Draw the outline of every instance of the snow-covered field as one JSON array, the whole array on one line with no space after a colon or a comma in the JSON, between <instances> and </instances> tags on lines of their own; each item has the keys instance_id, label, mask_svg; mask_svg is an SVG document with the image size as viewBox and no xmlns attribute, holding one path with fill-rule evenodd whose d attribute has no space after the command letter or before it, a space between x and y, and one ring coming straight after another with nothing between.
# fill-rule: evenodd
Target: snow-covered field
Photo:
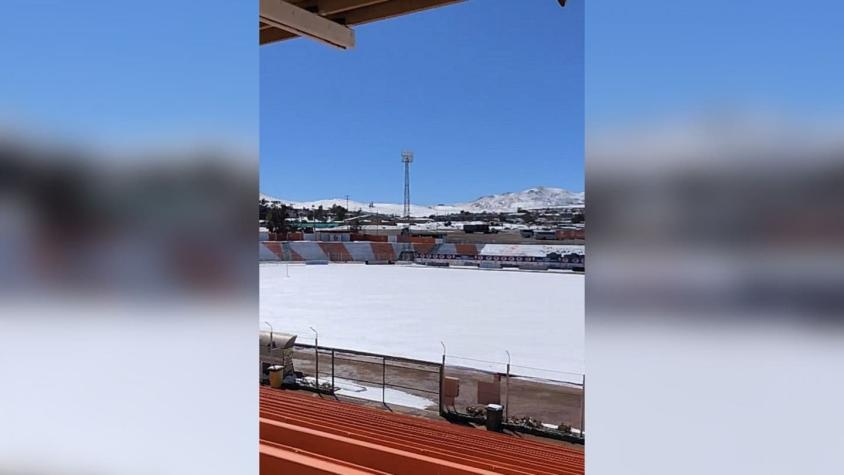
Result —
<instances>
[{"instance_id":1,"label":"snow-covered field","mask_svg":"<svg viewBox=\"0 0 844 475\"><path fill-rule=\"evenodd\" d=\"M417 266L370 266L362 264L290 265L279 263L260 263L260 320L269 322L275 330L298 334L301 341L312 341L312 326L318 331L321 345L402 356L440 362L442 351L440 340L446 344L450 363L487 369L490 365L457 357L500 362L495 368L501 372L507 359L505 350L510 351L514 373L556 379L572 378L555 372L583 373L584 366L584 276L575 274L467 269L429 268ZM526 367L545 369L553 372L534 370Z\"/></svg>"}]
</instances>

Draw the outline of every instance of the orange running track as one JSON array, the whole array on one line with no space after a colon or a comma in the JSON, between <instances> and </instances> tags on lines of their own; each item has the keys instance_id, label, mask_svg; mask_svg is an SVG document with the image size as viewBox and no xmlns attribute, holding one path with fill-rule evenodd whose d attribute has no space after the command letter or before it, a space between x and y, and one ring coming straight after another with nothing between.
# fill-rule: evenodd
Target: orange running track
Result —
<instances>
[{"instance_id":1,"label":"orange running track","mask_svg":"<svg viewBox=\"0 0 844 475\"><path fill-rule=\"evenodd\" d=\"M516 475L547 474L580 475L584 474L584 457L581 451L561 446L423 418L393 413L359 405L321 398L308 394L260 387L260 459L262 475L293 474L393 474L423 475L476 474L509 474Z\"/></svg>"}]
</instances>

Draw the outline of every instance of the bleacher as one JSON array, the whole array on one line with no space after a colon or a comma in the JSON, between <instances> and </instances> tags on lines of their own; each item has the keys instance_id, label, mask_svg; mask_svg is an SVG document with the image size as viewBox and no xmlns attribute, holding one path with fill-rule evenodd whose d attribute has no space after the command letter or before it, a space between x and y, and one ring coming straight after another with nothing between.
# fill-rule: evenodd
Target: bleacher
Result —
<instances>
[{"instance_id":1,"label":"bleacher","mask_svg":"<svg viewBox=\"0 0 844 475\"><path fill-rule=\"evenodd\" d=\"M582 475L584 471L584 453L575 448L451 424L446 422L401 414L315 396L309 393L260 387L260 458L262 475L287 474L405 474L409 475L448 474L507 474L518 475L545 474Z\"/></svg>"}]
</instances>

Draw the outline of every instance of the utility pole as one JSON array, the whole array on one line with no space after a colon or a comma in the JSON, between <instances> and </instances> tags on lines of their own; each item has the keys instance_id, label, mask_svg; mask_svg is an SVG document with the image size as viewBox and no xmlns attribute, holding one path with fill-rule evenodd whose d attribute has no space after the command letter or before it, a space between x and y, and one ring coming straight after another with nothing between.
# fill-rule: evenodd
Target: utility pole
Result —
<instances>
[{"instance_id":1,"label":"utility pole","mask_svg":"<svg viewBox=\"0 0 844 475\"><path fill-rule=\"evenodd\" d=\"M410 218L410 165L414 159L413 151L402 151L402 161L404 165L404 218Z\"/></svg>"}]
</instances>

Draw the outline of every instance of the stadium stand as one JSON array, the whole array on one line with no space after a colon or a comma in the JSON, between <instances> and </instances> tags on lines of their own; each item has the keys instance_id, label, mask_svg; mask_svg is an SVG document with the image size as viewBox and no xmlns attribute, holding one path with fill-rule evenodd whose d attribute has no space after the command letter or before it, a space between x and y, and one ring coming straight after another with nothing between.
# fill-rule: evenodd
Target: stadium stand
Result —
<instances>
[{"instance_id":1,"label":"stadium stand","mask_svg":"<svg viewBox=\"0 0 844 475\"><path fill-rule=\"evenodd\" d=\"M354 260L344 243L334 242L320 242L319 245L326 256L328 256L329 260L337 262L350 262Z\"/></svg>"},{"instance_id":2,"label":"stadium stand","mask_svg":"<svg viewBox=\"0 0 844 475\"><path fill-rule=\"evenodd\" d=\"M306 261L326 261L330 259L323 250L319 242L309 242L303 241L301 242L292 242L288 243L290 249L299 255Z\"/></svg>"},{"instance_id":3,"label":"stadium stand","mask_svg":"<svg viewBox=\"0 0 844 475\"><path fill-rule=\"evenodd\" d=\"M397 258L397 254L393 244L389 243L371 243L371 247L376 260L381 261L395 261Z\"/></svg>"},{"instance_id":4,"label":"stadium stand","mask_svg":"<svg viewBox=\"0 0 844 475\"><path fill-rule=\"evenodd\" d=\"M352 242L344 244L347 250L355 262L364 262L374 260L375 256L370 242Z\"/></svg>"},{"instance_id":5,"label":"stadium stand","mask_svg":"<svg viewBox=\"0 0 844 475\"><path fill-rule=\"evenodd\" d=\"M455 425L442 421L394 413L354 404L316 397L308 393L260 387L260 447L261 475L271 475L288 473L317 474L490 474L535 475L544 474L579 475L584 474L584 454L577 449L483 430Z\"/></svg>"},{"instance_id":6,"label":"stadium stand","mask_svg":"<svg viewBox=\"0 0 844 475\"><path fill-rule=\"evenodd\" d=\"M478 250L478 246L473 244L456 244L456 253L460 255L470 255L474 256L479 254Z\"/></svg>"},{"instance_id":7,"label":"stadium stand","mask_svg":"<svg viewBox=\"0 0 844 475\"><path fill-rule=\"evenodd\" d=\"M259 260L284 260L285 258L284 252L282 246L281 242L264 242L262 246L259 246Z\"/></svg>"}]
</instances>

